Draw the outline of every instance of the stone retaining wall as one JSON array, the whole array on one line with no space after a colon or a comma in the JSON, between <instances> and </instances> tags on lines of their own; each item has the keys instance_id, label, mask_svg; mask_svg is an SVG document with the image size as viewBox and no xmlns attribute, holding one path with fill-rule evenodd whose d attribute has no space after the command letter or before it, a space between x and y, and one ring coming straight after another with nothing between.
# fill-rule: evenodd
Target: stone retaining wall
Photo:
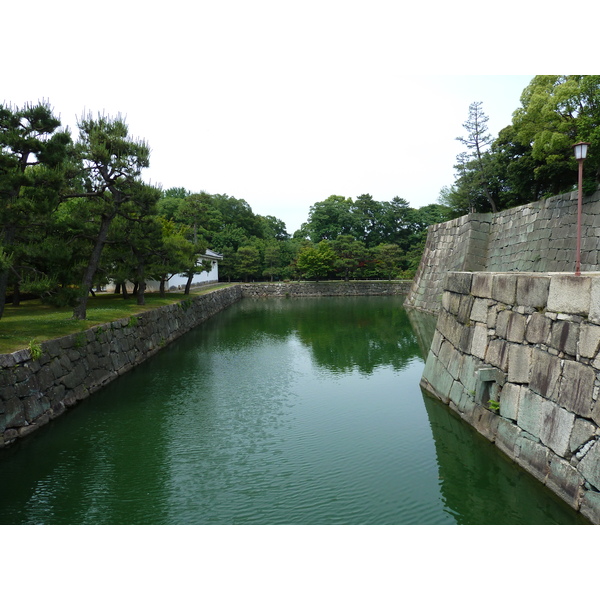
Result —
<instances>
[{"instance_id":1,"label":"stone retaining wall","mask_svg":"<svg viewBox=\"0 0 600 600\"><path fill-rule=\"evenodd\" d=\"M405 306L436 314L440 307L443 282L448 271L485 271L490 227L493 215L473 213L448 222L430 226L424 252L405 302Z\"/></svg>"},{"instance_id":2,"label":"stone retaining wall","mask_svg":"<svg viewBox=\"0 0 600 600\"><path fill-rule=\"evenodd\" d=\"M562 274L453 272L447 276L435 334L421 381L422 387L443 401L512 459L546 485L565 501L595 524L600 522L600 274L584 274L580 277Z\"/></svg>"},{"instance_id":3,"label":"stone retaining wall","mask_svg":"<svg viewBox=\"0 0 600 600\"><path fill-rule=\"evenodd\" d=\"M336 296L403 295L409 291L412 284L411 280L399 281L340 281L332 282L328 281L320 282L261 283L241 284L243 297L263 297L267 296L284 297Z\"/></svg>"},{"instance_id":4,"label":"stone retaining wall","mask_svg":"<svg viewBox=\"0 0 600 600\"><path fill-rule=\"evenodd\" d=\"M406 305L428 312L436 313L440 306L444 276L448 271L525 272L573 272L575 268L575 257L577 222L577 193L573 192L493 214L470 214L455 220L429 227L425 250L411 290L407 297ZM582 230L581 271L600 271L600 250L597 243L600 233L600 190L593 195L583 199L582 212Z\"/></svg>"},{"instance_id":5,"label":"stone retaining wall","mask_svg":"<svg viewBox=\"0 0 600 600\"><path fill-rule=\"evenodd\" d=\"M217 290L126 319L94 327L86 331L41 343L41 357L34 359L28 349L0 356L0 448L36 430L61 414L67 409L159 351L163 347L210 317L244 297L289 296L337 296L406 294L411 282L393 282L338 282L271 284L245 284Z\"/></svg>"},{"instance_id":6,"label":"stone retaining wall","mask_svg":"<svg viewBox=\"0 0 600 600\"><path fill-rule=\"evenodd\" d=\"M91 328L86 331L41 343L41 357L34 361L28 349L0 356L0 448L30 433L60 415L67 409L154 354L166 345L241 298L241 288L237 286L218 290L199 296L193 296L177 304L166 306L125 319Z\"/></svg>"}]
</instances>

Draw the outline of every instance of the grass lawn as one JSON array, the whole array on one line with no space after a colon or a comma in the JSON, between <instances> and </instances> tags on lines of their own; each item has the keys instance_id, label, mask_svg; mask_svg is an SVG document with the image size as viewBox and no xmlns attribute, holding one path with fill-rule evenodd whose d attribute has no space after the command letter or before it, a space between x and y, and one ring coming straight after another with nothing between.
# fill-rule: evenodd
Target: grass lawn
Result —
<instances>
[{"instance_id":1,"label":"grass lawn","mask_svg":"<svg viewBox=\"0 0 600 600\"><path fill-rule=\"evenodd\" d=\"M158 293L145 293L146 305L137 306L135 296L125 300L120 296L112 294L100 294L89 298L87 308L87 319L83 321L72 320L72 308L64 308L60 309L41 304L39 300L23 301L18 308L7 304L0 322L0 354L10 353L27 347L32 340L40 342L83 331L93 326L121 319L166 305L184 300L186 296L181 292L168 292L165 298L161 298ZM226 287L230 284L215 284L214 286L204 287L191 292L192 296L204 294L215 289Z\"/></svg>"}]
</instances>

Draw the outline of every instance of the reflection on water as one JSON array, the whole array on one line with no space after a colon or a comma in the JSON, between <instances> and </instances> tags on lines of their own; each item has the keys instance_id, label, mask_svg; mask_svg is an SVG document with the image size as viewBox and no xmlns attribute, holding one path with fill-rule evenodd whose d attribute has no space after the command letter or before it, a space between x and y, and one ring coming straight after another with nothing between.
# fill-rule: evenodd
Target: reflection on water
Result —
<instances>
[{"instance_id":1,"label":"reflection on water","mask_svg":"<svg viewBox=\"0 0 600 600\"><path fill-rule=\"evenodd\" d=\"M247 300L229 308L39 432L0 454L0 523L383 524L524 523L577 523L578 516L458 419L444 405L421 394L419 382L423 367L422 348L398 297Z\"/></svg>"}]
</instances>

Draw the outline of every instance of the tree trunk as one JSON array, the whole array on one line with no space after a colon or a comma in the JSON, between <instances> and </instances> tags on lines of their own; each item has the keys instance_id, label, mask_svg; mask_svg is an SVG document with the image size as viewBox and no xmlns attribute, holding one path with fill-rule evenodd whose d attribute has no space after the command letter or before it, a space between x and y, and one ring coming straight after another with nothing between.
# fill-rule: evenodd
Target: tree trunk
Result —
<instances>
[{"instance_id":1,"label":"tree trunk","mask_svg":"<svg viewBox=\"0 0 600 600\"><path fill-rule=\"evenodd\" d=\"M194 273L192 273L188 275L188 277L185 288L184 295L188 295L190 293L190 289Z\"/></svg>"},{"instance_id":2,"label":"tree trunk","mask_svg":"<svg viewBox=\"0 0 600 600\"><path fill-rule=\"evenodd\" d=\"M138 284L137 295L137 305L141 305L139 306L145 305L145 291L146 285L144 281L142 281L142 282Z\"/></svg>"},{"instance_id":3,"label":"tree trunk","mask_svg":"<svg viewBox=\"0 0 600 600\"><path fill-rule=\"evenodd\" d=\"M20 289L19 282L18 280L14 282L13 289L12 305L16 307L20 306Z\"/></svg>"},{"instance_id":4,"label":"tree trunk","mask_svg":"<svg viewBox=\"0 0 600 600\"><path fill-rule=\"evenodd\" d=\"M86 314L89 291L92 287L93 278L99 265L103 248L106 242L108 232L113 216L108 216L104 215L102 219L99 232L80 287L80 294L73 312L73 318L79 320L86 320Z\"/></svg>"},{"instance_id":5,"label":"tree trunk","mask_svg":"<svg viewBox=\"0 0 600 600\"><path fill-rule=\"evenodd\" d=\"M0 318L2 317L6 302L6 295L8 284L9 272L10 268L0 274ZM13 243L16 233L16 228L12 225L7 225L4 229L3 243L5 247Z\"/></svg>"},{"instance_id":6,"label":"tree trunk","mask_svg":"<svg viewBox=\"0 0 600 600\"><path fill-rule=\"evenodd\" d=\"M136 276L138 281L137 286L137 305L145 305L145 294L144 296L146 286L145 281L144 275L145 267L143 260L138 258L138 264Z\"/></svg>"},{"instance_id":7,"label":"tree trunk","mask_svg":"<svg viewBox=\"0 0 600 600\"><path fill-rule=\"evenodd\" d=\"M117 296L118 295L121 293L121 283L117 282L115 284L115 288L114 292Z\"/></svg>"},{"instance_id":8,"label":"tree trunk","mask_svg":"<svg viewBox=\"0 0 600 600\"><path fill-rule=\"evenodd\" d=\"M162 276L160 280L159 289L159 295L164 298L166 295L165 286L166 280L165 276Z\"/></svg>"}]
</instances>

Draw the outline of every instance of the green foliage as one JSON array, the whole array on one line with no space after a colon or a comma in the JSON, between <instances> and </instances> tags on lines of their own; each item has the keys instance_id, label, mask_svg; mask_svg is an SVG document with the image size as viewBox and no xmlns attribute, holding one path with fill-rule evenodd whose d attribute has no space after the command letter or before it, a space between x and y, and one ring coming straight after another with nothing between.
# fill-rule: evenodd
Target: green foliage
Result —
<instances>
[{"instance_id":1,"label":"green foliage","mask_svg":"<svg viewBox=\"0 0 600 600\"><path fill-rule=\"evenodd\" d=\"M584 170L584 188L586 195L595 192L600 179L600 75L543 75L534 77L521 95L521 106L515 110L511 124L500 131L497 138L492 141L485 128L485 117L478 106L481 143L479 149L471 143L470 152L457 156L455 183L441 190L439 201L450 208L453 216L459 216L473 210L483 212L494 205L499 209L509 208L573 190L577 182L577 167L571 146L578 141L586 141L591 144ZM473 142L476 136L471 128L469 140ZM473 124L476 120L471 110L469 121Z\"/></svg>"},{"instance_id":2,"label":"green foliage","mask_svg":"<svg viewBox=\"0 0 600 600\"><path fill-rule=\"evenodd\" d=\"M77 303L79 296L79 289L72 287L57 287L40 295L41 301L45 304L58 308L69 307L74 307Z\"/></svg>"},{"instance_id":3,"label":"green foliage","mask_svg":"<svg viewBox=\"0 0 600 600\"><path fill-rule=\"evenodd\" d=\"M333 270L336 257L331 245L328 241L321 241L315 246L307 246L301 249L296 260L296 264L299 271L305 278L318 280L326 278Z\"/></svg>"},{"instance_id":4,"label":"green foliage","mask_svg":"<svg viewBox=\"0 0 600 600\"><path fill-rule=\"evenodd\" d=\"M400 248L395 244L380 244L375 250L375 257L381 273L390 280L395 277L400 273L401 269L402 254Z\"/></svg>"},{"instance_id":5,"label":"green foliage","mask_svg":"<svg viewBox=\"0 0 600 600\"><path fill-rule=\"evenodd\" d=\"M30 271L35 267L31 264L30 253L35 246L31 241L39 240L48 234L53 212L61 201L60 193L68 171L68 163L72 146L69 131L60 131L60 121L53 115L51 107L43 102L19 108L0 104L0 318L3 314L9 282L18 285L23 270Z\"/></svg>"},{"instance_id":6,"label":"green foliage","mask_svg":"<svg viewBox=\"0 0 600 600\"><path fill-rule=\"evenodd\" d=\"M179 303L179 306L184 312L188 310L192 307L193 303L193 299L185 299Z\"/></svg>"},{"instance_id":7,"label":"green foliage","mask_svg":"<svg viewBox=\"0 0 600 600\"><path fill-rule=\"evenodd\" d=\"M76 348L80 348L84 346L85 345L86 337L84 332L81 332L76 335L75 342L75 346Z\"/></svg>"},{"instance_id":8,"label":"green foliage","mask_svg":"<svg viewBox=\"0 0 600 600\"><path fill-rule=\"evenodd\" d=\"M41 345L36 339L31 339L28 344L28 347L30 355L33 360L39 360L43 353Z\"/></svg>"},{"instance_id":9,"label":"green foliage","mask_svg":"<svg viewBox=\"0 0 600 600\"><path fill-rule=\"evenodd\" d=\"M500 407L500 403L498 401L489 399L491 400L488 401L488 405L490 409L494 411L498 411Z\"/></svg>"}]
</instances>

